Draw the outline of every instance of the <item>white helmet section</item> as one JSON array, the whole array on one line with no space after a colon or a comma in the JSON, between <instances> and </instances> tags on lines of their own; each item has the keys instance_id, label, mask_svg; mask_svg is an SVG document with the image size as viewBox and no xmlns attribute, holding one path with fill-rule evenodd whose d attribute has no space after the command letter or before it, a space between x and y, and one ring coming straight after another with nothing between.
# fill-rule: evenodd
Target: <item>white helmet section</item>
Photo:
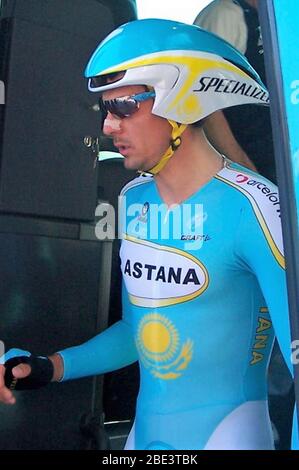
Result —
<instances>
[{"instance_id":1,"label":"white helmet section","mask_svg":"<svg viewBox=\"0 0 299 470\"><path fill-rule=\"evenodd\" d=\"M176 50L148 54L122 63L103 71L98 75L104 75L117 72L126 71L125 75L118 81L96 88L89 86L90 91L103 91L130 85L146 85L154 88L156 95L152 112L157 115L184 124L189 124L200 120L217 110L237 105L253 103L267 105L269 101L269 94L263 85L252 78L239 67L217 55L200 51L180 50Z\"/></svg>"}]
</instances>

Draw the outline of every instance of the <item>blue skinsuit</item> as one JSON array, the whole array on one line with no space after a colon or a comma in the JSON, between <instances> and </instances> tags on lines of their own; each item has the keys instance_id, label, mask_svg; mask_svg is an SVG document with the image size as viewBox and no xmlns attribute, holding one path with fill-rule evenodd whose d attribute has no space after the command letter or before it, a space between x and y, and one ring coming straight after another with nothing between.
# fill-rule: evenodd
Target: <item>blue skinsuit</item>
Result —
<instances>
[{"instance_id":1,"label":"blue skinsuit","mask_svg":"<svg viewBox=\"0 0 299 470\"><path fill-rule=\"evenodd\" d=\"M165 208L160 218L155 217L163 204L154 179L150 177L139 177L123 189L123 238L121 250L122 269L124 281L123 298L123 320L84 344L61 352L65 367L64 380L110 371L140 360L141 380L134 427L127 447L139 449L272 449L273 443L267 408L266 372L273 341L272 321L286 360L290 357L290 339L283 253L277 188L267 180L235 164L227 163L220 172L177 208L176 216Z\"/></svg>"}]
</instances>

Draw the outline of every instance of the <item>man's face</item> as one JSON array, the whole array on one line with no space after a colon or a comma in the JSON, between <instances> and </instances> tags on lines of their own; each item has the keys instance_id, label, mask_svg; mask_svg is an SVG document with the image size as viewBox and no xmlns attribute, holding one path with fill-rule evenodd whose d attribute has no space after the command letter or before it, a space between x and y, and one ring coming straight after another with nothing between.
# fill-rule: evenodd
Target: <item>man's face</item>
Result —
<instances>
[{"instance_id":1,"label":"man's face","mask_svg":"<svg viewBox=\"0 0 299 470\"><path fill-rule=\"evenodd\" d=\"M169 146L171 135L171 127L167 120L152 114L153 98L139 103L139 108L135 113L128 117L120 118L110 113L109 112L104 122L103 131L104 134L113 138L114 144L125 158L125 166L127 169L140 170L148 170L157 164ZM127 86L105 91L102 97L104 101L145 92L145 86Z\"/></svg>"}]
</instances>

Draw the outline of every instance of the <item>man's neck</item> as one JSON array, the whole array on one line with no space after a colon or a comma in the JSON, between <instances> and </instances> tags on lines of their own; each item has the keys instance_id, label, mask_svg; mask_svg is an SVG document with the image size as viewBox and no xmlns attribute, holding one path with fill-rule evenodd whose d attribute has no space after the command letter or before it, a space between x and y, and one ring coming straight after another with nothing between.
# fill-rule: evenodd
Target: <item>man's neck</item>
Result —
<instances>
[{"instance_id":1,"label":"man's neck","mask_svg":"<svg viewBox=\"0 0 299 470\"><path fill-rule=\"evenodd\" d=\"M188 198L209 181L220 171L223 165L223 160L221 156L208 142L202 130L196 130L187 128L182 137L182 143L171 158L165 167L155 178L160 195L164 202L168 205L179 204Z\"/></svg>"}]
</instances>

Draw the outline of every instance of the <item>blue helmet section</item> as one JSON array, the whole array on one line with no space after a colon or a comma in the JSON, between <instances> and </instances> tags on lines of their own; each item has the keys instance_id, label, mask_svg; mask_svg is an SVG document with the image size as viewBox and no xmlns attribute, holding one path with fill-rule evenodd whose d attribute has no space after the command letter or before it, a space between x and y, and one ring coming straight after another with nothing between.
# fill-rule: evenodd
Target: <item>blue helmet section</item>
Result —
<instances>
[{"instance_id":1,"label":"blue helmet section","mask_svg":"<svg viewBox=\"0 0 299 470\"><path fill-rule=\"evenodd\" d=\"M238 66L245 71L258 82L261 83L260 78L248 62L244 56L228 43L219 37L196 26L163 19L145 19L126 23L108 35L106 39L97 47L88 64L85 71L85 76L89 78L94 76L99 75L109 68L130 60L149 54L153 53L178 50L193 51L199 51L218 55Z\"/></svg>"}]
</instances>

